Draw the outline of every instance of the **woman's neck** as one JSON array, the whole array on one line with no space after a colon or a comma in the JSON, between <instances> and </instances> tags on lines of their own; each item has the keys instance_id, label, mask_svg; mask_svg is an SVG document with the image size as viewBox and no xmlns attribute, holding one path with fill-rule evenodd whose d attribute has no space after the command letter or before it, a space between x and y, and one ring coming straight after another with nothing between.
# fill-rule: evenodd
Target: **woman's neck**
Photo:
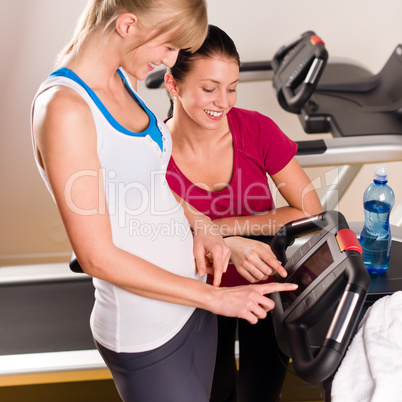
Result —
<instances>
[{"instance_id":1,"label":"woman's neck","mask_svg":"<svg viewBox=\"0 0 402 402\"><path fill-rule=\"evenodd\" d=\"M185 149L187 151L191 151L195 153L206 152L226 138L229 133L230 135L230 129L226 115L220 125L213 129L207 129L196 122L183 110L175 110L172 118L168 120L167 125L171 133L173 140L173 153L175 153L175 149L180 152Z\"/></svg>"},{"instance_id":2,"label":"woman's neck","mask_svg":"<svg viewBox=\"0 0 402 402\"><path fill-rule=\"evenodd\" d=\"M173 141L172 155L176 164L187 179L201 187L210 191L219 191L225 189L231 181L233 176L234 158L234 151L232 135L228 123L226 116L216 129L207 129L197 124L187 115L188 118L183 118L175 112L173 118L168 121L168 126L172 133Z\"/></svg>"},{"instance_id":3,"label":"woman's neck","mask_svg":"<svg viewBox=\"0 0 402 402\"><path fill-rule=\"evenodd\" d=\"M102 88L103 90L108 86L112 86L116 81L116 71L120 66L120 61L117 50L118 48L116 41L120 39L112 34L106 38L100 34L94 33L84 42L78 51L74 50L63 59L62 66L63 66L71 69L93 89Z\"/></svg>"}]
</instances>

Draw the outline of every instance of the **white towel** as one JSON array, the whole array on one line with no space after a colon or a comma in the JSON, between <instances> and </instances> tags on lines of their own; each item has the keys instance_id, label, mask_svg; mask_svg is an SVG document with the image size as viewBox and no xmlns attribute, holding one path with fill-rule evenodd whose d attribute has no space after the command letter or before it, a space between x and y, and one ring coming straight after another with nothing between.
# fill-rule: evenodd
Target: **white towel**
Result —
<instances>
[{"instance_id":1,"label":"white towel","mask_svg":"<svg viewBox=\"0 0 402 402\"><path fill-rule=\"evenodd\" d=\"M332 382L331 402L402 402L402 291L398 291L392 295L381 298L368 309L359 326L358 331L351 344Z\"/></svg>"}]
</instances>

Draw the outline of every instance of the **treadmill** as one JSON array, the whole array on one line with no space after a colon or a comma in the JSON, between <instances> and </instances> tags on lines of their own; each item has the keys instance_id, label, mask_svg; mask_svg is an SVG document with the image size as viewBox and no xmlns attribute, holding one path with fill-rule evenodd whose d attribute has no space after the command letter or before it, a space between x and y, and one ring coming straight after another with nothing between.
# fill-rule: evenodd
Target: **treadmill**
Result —
<instances>
[{"instance_id":1,"label":"treadmill","mask_svg":"<svg viewBox=\"0 0 402 402\"><path fill-rule=\"evenodd\" d=\"M343 195L354 179L364 163L402 160L402 44L398 45L380 72L374 75L360 66L344 63L329 63L324 43L313 31L307 31L294 41L278 50L270 64L273 85L279 103L285 111L297 114L306 134L330 133L333 138L298 142L299 149L296 157L302 166L307 167L339 165L340 171L339 195ZM332 378L346 350L333 340L340 317L347 317L338 311L344 301L344 295L337 293L332 301L338 298L339 302L336 312L331 310L328 325L314 327L318 321L314 314L321 314L324 310L312 310L318 296L302 299L298 306L298 315L292 311L286 315L283 306L283 298L273 294L277 307L274 312L274 322L280 348L287 356L292 357L296 374L307 383L323 383L326 401L330 400L330 389ZM393 237L390 268L384 275L371 277L369 281L359 313L354 312L355 321L344 327L347 339L341 337L347 347L356 330L356 326L370 306L378 299L402 289L402 227L391 226ZM306 253L312 253L314 235L298 245L290 256L291 261L302 249ZM321 200L326 209L334 208L338 200L321 194ZM350 227L357 237L360 233L363 224L355 222ZM272 244L273 250L277 248L275 240ZM331 306L328 300L321 303ZM323 273L328 275L329 268ZM310 329L314 334L307 334ZM296 301L303 296L299 295Z\"/></svg>"}]
</instances>

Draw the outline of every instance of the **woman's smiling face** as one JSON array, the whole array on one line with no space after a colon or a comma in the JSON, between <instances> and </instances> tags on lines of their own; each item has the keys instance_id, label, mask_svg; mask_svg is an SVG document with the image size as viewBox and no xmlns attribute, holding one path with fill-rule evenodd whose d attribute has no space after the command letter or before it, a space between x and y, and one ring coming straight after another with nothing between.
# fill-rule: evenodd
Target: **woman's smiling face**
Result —
<instances>
[{"instance_id":1,"label":"woman's smiling face","mask_svg":"<svg viewBox=\"0 0 402 402\"><path fill-rule=\"evenodd\" d=\"M237 85L239 81L239 68L237 62L231 59L218 57L211 58L200 58L194 62L193 68L177 86L178 96L178 100L185 112L199 125L207 129L217 129L231 108L235 105L237 98Z\"/></svg>"},{"instance_id":2,"label":"woman's smiling face","mask_svg":"<svg viewBox=\"0 0 402 402\"><path fill-rule=\"evenodd\" d=\"M149 72L153 71L155 67L163 64L168 67L172 67L175 63L180 49L174 47L169 41L172 33L168 32L136 48L127 54L122 65L123 68L132 75L139 80L144 80Z\"/></svg>"}]
</instances>

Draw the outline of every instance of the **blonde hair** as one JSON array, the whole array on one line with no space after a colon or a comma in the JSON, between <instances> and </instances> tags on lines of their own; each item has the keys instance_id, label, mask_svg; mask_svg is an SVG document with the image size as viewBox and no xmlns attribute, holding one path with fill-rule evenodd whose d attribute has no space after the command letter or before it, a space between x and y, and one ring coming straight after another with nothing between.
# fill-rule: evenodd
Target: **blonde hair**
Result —
<instances>
[{"instance_id":1,"label":"blonde hair","mask_svg":"<svg viewBox=\"0 0 402 402\"><path fill-rule=\"evenodd\" d=\"M180 49L186 49L192 52L197 50L202 44L207 34L208 29L206 0L89 0L78 22L71 40L58 56L58 63L73 50L78 50L92 32L101 30L105 35L114 32L116 22L120 15L127 12L135 14L142 29L151 31L155 29L155 33L148 41L164 33L172 31L172 36L169 42L174 46Z\"/></svg>"}]
</instances>

